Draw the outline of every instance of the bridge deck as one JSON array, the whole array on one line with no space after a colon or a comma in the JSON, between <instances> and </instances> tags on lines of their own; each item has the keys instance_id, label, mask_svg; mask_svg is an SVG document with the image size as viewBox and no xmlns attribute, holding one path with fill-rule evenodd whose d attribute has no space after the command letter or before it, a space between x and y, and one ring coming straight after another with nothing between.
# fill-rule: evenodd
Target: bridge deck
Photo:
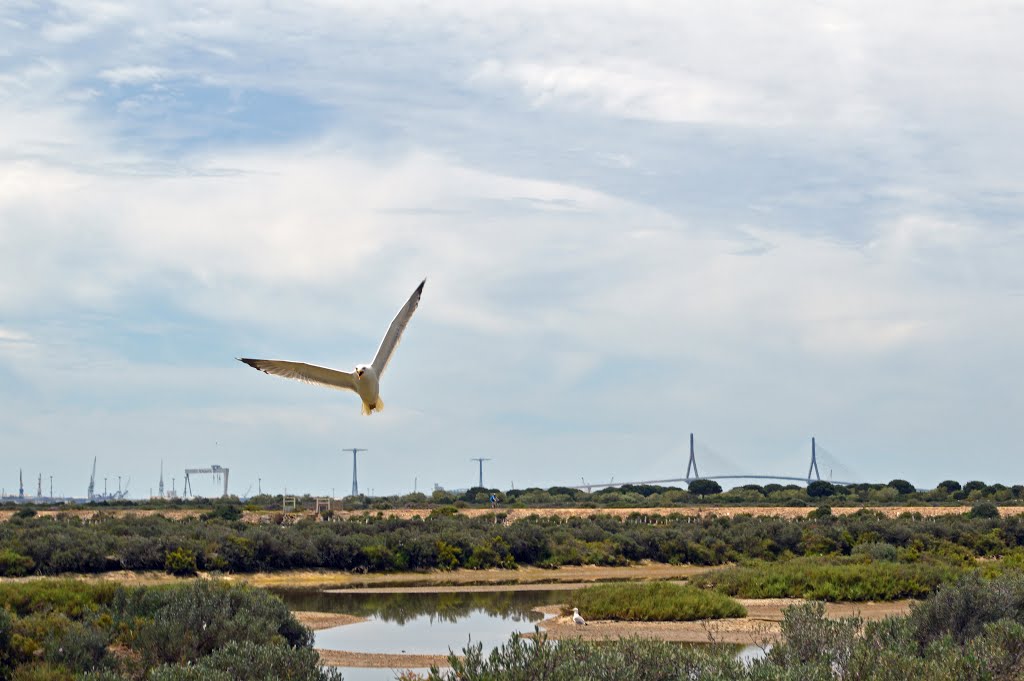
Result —
<instances>
[{"instance_id":1,"label":"bridge deck","mask_svg":"<svg viewBox=\"0 0 1024 681\"><path fill-rule=\"evenodd\" d=\"M593 483L567 486L572 489L589 490L597 488L620 487L626 485L658 485L670 483L689 483L698 479L718 480L733 479L752 479L775 480L808 483L817 481L812 478L789 476L761 475L718 475L716 476L708 476L627 482ZM826 482L838 485L850 485L863 483L830 480Z\"/></svg>"}]
</instances>

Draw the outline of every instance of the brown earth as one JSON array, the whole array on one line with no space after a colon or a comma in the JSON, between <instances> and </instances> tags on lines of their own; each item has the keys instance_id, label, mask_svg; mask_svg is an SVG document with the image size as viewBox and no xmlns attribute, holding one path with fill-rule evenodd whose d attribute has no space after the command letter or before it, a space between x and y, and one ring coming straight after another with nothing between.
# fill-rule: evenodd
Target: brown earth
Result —
<instances>
[{"instance_id":1,"label":"brown earth","mask_svg":"<svg viewBox=\"0 0 1024 681\"><path fill-rule=\"evenodd\" d=\"M704 643L714 642L759 645L770 643L779 637L781 629L780 625L784 608L804 602L799 599L736 599L748 609L747 617L687 622L625 622L604 620L590 621L584 626L575 625L570 618L561 615L561 606L547 606L535 609L549 616L538 625L553 639L580 638L587 640L614 640L628 635L670 641ZM826 615L831 618L858 616L866 620L878 620L909 612L911 601L878 603L826 603Z\"/></svg>"},{"instance_id":2,"label":"brown earth","mask_svg":"<svg viewBox=\"0 0 1024 681\"><path fill-rule=\"evenodd\" d=\"M448 667L447 655L384 654L349 651L340 651L317 649L322 663L327 666L340 667L381 668L388 668L399 670L414 668L425 668L433 666Z\"/></svg>"},{"instance_id":3,"label":"brown earth","mask_svg":"<svg viewBox=\"0 0 1024 681\"><path fill-rule=\"evenodd\" d=\"M362 622L366 621L366 618L342 613L332 613L308 611L293 611L292 613L300 623L314 630L320 630Z\"/></svg>"},{"instance_id":4,"label":"brown earth","mask_svg":"<svg viewBox=\"0 0 1024 681\"><path fill-rule=\"evenodd\" d=\"M458 514L470 517L488 516L497 513L505 515L505 522L512 522L532 516L555 518L587 517L597 515L627 517L635 514L652 519L673 514L692 517L733 517L746 514L761 517L802 518L814 510L814 506L802 507L753 506L747 507L697 506L692 507L624 508L569 508L459 509ZM176 520L195 519L207 511L202 509L161 510L157 509L71 509L67 510L37 510L38 515L46 517L64 514L88 521L99 515L114 517L159 515ZM871 510L893 517L906 513L918 513L926 517L966 513L972 509L968 506L832 506L833 515L847 515L862 510ZM296 512L266 511L245 511L241 520L255 524L279 522L291 524L303 519L318 519L318 515L311 509ZM384 516L404 519L423 518L430 514L431 509L395 509L376 511L334 511L334 517L348 519L380 514ZM1002 515L1024 515L1024 506L999 506ZM14 510L0 510L0 522L7 522L14 514Z\"/></svg>"}]
</instances>

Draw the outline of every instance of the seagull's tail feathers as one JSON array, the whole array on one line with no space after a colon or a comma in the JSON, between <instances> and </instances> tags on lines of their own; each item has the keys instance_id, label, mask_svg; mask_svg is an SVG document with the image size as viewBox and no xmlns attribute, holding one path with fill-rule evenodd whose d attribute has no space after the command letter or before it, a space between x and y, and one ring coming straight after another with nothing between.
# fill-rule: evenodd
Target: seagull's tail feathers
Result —
<instances>
[{"instance_id":1,"label":"seagull's tail feathers","mask_svg":"<svg viewBox=\"0 0 1024 681\"><path fill-rule=\"evenodd\" d=\"M384 404L381 398L378 396L376 401L374 405L369 405L365 402L362 403L362 414L367 415L377 412L381 412L384 408Z\"/></svg>"}]
</instances>

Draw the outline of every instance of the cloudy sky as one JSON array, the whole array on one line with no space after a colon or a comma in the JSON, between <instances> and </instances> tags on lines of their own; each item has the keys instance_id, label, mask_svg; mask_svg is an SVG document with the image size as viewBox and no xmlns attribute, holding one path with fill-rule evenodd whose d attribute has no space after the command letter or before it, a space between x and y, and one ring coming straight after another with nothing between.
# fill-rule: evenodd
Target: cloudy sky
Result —
<instances>
[{"instance_id":1,"label":"cloudy sky","mask_svg":"<svg viewBox=\"0 0 1024 681\"><path fill-rule=\"evenodd\" d=\"M904 478L924 487L945 479L1023 482L1024 186L1023 6L1014 2L574 2L136 2L132 0L7 0L0 9L0 480L10 494L18 472L54 477L54 492L83 495L94 455L100 476L130 478L133 497L155 488L161 459L180 490L184 467L230 466L233 490L345 492L352 486L349 447L368 447L359 469L363 490L381 494L474 484L477 457L487 457L485 483L503 488L676 477L685 471L688 433L695 432L701 473L806 474L811 435L822 445L822 475L876 481ZM370 359L390 319L423 276L424 298L382 383L386 412L363 418L356 396L265 376L234 361L235 356L277 357L347 368Z\"/></svg>"}]
</instances>

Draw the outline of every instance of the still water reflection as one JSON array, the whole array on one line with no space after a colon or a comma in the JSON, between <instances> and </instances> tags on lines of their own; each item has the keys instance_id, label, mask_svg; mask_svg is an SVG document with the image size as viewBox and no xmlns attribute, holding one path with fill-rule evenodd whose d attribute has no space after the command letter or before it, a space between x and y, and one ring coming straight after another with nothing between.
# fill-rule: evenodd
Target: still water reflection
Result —
<instances>
[{"instance_id":1,"label":"still water reflection","mask_svg":"<svg viewBox=\"0 0 1024 681\"><path fill-rule=\"evenodd\" d=\"M367 618L366 622L316 631L315 645L321 648L375 653L446 654L450 651L460 652L469 642L482 644L486 652L507 641L513 632L531 632L543 616L532 609L539 606L564 603L570 594L564 590L428 593L277 592L293 610L347 613Z\"/></svg>"},{"instance_id":2,"label":"still water reflection","mask_svg":"<svg viewBox=\"0 0 1024 681\"><path fill-rule=\"evenodd\" d=\"M366 622L317 631L314 644L319 648L373 653L446 655L449 651L460 652L469 642L482 644L485 653L507 642L512 632L531 632L543 616L532 609L540 606L565 603L570 596L570 591L558 590L443 593L419 592L408 593L292 591L284 590L276 592L292 610L346 613L367 618ZM395 671L387 669L362 670L346 669L345 678L351 681L366 681L395 678ZM746 661L761 656L764 652L752 646L726 646Z\"/></svg>"},{"instance_id":3,"label":"still water reflection","mask_svg":"<svg viewBox=\"0 0 1024 681\"><path fill-rule=\"evenodd\" d=\"M516 621L539 621L543 617L531 610L537 606L566 603L572 592L563 590L499 591L445 593L427 592L408 593L293 591L282 590L276 592L292 610L345 613L403 625L424 615L431 621L454 623L477 614Z\"/></svg>"}]
</instances>

